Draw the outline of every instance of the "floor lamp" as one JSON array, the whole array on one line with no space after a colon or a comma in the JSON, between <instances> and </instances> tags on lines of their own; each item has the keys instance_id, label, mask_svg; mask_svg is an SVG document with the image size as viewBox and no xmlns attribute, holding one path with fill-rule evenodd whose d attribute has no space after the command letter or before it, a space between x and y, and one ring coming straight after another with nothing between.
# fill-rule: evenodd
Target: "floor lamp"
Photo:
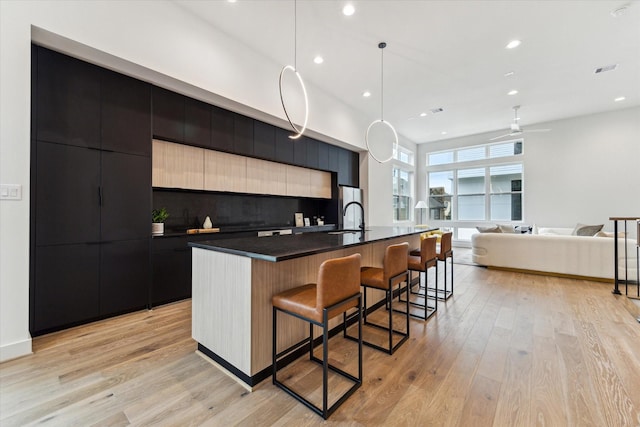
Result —
<instances>
[{"instance_id":1,"label":"floor lamp","mask_svg":"<svg viewBox=\"0 0 640 427\"><path fill-rule=\"evenodd\" d=\"M420 224L423 224L422 208L423 209L429 208L428 207L424 200L419 200L415 206L415 209L420 209Z\"/></svg>"}]
</instances>

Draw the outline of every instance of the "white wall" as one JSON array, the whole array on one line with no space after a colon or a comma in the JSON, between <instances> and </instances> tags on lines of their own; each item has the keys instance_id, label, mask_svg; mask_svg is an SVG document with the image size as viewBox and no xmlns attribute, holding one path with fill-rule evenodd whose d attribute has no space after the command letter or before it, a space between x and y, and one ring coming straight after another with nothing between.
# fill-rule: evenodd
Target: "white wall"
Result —
<instances>
[{"instance_id":1,"label":"white wall","mask_svg":"<svg viewBox=\"0 0 640 427\"><path fill-rule=\"evenodd\" d=\"M23 189L22 201L0 201L0 361L28 353L31 349L31 338L28 331L29 235L30 103L30 46L32 39L37 43L123 73L283 127L285 122L277 90L277 76L282 66L211 28L202 21L169 2L133 1L24 1L2 0L0 6L0 182L4 184L21 184ZM371 119L359 116L356 112L308 84L310 106L309 135L358 151L364 149L363 131Z\"/></svg>"},{"instance_id":2,"label":"white wall","mask_svg":"<svg viewBox=\"0 0 640 427\"><path fill-rule=\"evenodd\" d=\"M550 132L524 134L524 152L522 158L524 165L524 212L523 223L546 226L573 227L578 222L589 224L604 224L606 230L613 230L613 222L608 219L612 216L640 216L640 106L608 112L531 125L530 128L552 128ZM419 194L426 195L426 175L424 165L427 153L446 149L487 143L490 138L501 133L493 132L419 145L420 179Z\"/></svg>"}]
</instances>

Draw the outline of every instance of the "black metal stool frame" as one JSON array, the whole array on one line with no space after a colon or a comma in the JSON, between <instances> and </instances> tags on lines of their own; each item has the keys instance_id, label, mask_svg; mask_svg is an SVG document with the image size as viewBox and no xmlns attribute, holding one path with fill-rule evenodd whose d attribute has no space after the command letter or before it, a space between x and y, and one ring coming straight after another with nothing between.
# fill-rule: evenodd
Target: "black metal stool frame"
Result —
<instances>
[{"instance_id":1,"label":"black metal stool frame","mask_svg":"<svg viewBox=\"0 0 640 427\"><path fill-rule=\"evenodd\" d=\"M453 263L453 250L450 250L444 253L444 261L440 261L439 257L437 262L444 262L444 285L443 289L437 289L437 279L436 282L436 287L427 287L427 290L431 291L435 291L436 298L441 301L445 301L449 299L453 294L454 280ZM447 287L447 260L449 257L451 260L451 287L449 290Z\"/></svg>"},{"instance_id":2,"label":"black metal stool frame","mask_svg":"<svg viewBox=\"0 0 640 427\"><path fill-rule=\"evenodd\" d=\"M390 309L392 306L394 289L392 286L393 281L400 277L405 276L407 285L409 282L409 271L407 270L389 279L389 289L382 289L361 284L365 289L364 293L363 322L364 325L370 326L389 331L389 344L388 348L383 347L367 341L363 339L363 344L392 355L398 347L406 341L409 337L409 315L406 316L406 333L393 329L393 312L395 311L404 314L409 314L409 299L408 286L405 287L407 294L406 305L406 312ZM367 321L367 288L377 289L385 292L385 306L389 314L389 327ZM403 336L399 342L393 345L393 333ZM348 335L345 328L345 337L355 340L355 338ZM403 289L401 287L399 297Z\"/></svg>"},{"instance_id":3,"label":"black metal stool frame","mask_svg":"<svg viewBox=\"0 0 640 427\"><path fill-rule=\"evenodd\" d=\"M424 320L428 319L437 312L437 305L438 299L437 294L433 297L434 301L434 306L428 306L428 299L431 299L426 290L431 289L427 287L428 277L428 269L426 266L432 258L425 263L425 271L415 270L409 270L409 288L410 294L417 295L424 298L424 305L417 302L409 301L410 304L423 309L424 311L424 316L420 316L416 314L410 313L411 316L417 318ZM436 257L435 270L435 276L436 284L435 289L437 289L438 275L438 263ZM417 271L418 273L417 281L414 282L411 278L411 271ZM423 272L425 275L425 286L421 286L421 276ZM419 290L414 292L413 288L417 283ZM424 293L419 292L420 289L425 289ZM399 300L402 302L399 294Z\"/></svg>"},{"instance_id":4,"label":"black metal stool frame","mask_svg":"<svg viewBox=\"0 0 640 427\"><path fill-rule=\"evenodd\" d=\"M272 382L300 402L319 415L326 419L349 397L362 385L362 343L362 318L360 314L362 309L362 294L358 293L329 307L323 308L323 322L321 323L280 308L273 307L272 343ZM330 311L352 302L357 299L357 309L350 317L358 316L358 338L348 337L358 342L358 378L349 373L328 363L329 319L328 315ZM323 365L323 408L318 407L298 393L277 379L278 360L305 345L309 345L309 359ZM295 344L281 352L277 353L277 314L278 310L309 323L309 337ZM347 390L332 406L328 408L328 369L354 382L354 385ZM313 356L314 345L313 332L313 325L320 326L323 330L322 340L323 350L323 360ZM346 310L343 314L343 328L346 336Z\"/></svg>"}]
</instances>

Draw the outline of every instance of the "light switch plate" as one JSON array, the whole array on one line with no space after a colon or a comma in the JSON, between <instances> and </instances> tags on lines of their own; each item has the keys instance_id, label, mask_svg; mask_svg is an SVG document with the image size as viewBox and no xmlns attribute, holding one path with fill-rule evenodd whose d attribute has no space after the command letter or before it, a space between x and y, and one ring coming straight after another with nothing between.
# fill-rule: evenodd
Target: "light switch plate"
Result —
<instances>
[{"instance_id":1,"label":"light switch plate","mask_svg":"<svg viewBox=\"0 0 640 427\"><path fill-rule=\"evenodd\" d=\"M0 200L22 200L22 186L18 184L0 184Z\"/></svg>"}]
</instances>

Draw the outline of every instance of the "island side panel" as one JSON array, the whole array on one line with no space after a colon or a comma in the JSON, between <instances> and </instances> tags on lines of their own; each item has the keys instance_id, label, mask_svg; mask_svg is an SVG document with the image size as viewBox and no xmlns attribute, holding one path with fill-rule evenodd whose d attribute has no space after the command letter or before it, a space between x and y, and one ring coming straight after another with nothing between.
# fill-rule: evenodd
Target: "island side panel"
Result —
<instances>
[{"instance_id":1,"label":"island side panel","mask_svg":"<svg viewBox=\"0 0 640 427\"><path fill-rule=\"evenodd\" d=\"M324 260L360 253L362 257L362 265L381 267L385 248L389 245L404 242L409 242L411 248L419 248L419 235L411 235L367 244L308 256L280 262L269 262L256 259L252 259L252 355L251 372L253 376L271 365L272 329L272 312L271 297L275 294L285 290L306 284L316 282L319 267ZM308 333L308 327L304 322L286 315L278 315L278 351L282 350L306 337ZM372 289L367 295L370 305L384 298L383 292ZM333 327L341 321L341 317L332 320L329 327ZM314 334L318 337L321 332L320 328L315 328Z\"/></svg>"},{"instance_id":2,"label":"island side panel","mask_svg":"<svg viewBox=\"0 0 640 427\"><path fill-rule=\"evenodd\" d=\"M192 337L197 341L247 375L251 375L251 258L196 248L192 248L192 266L193 270L192 281Z\"/></svg>"}]
</instances>

